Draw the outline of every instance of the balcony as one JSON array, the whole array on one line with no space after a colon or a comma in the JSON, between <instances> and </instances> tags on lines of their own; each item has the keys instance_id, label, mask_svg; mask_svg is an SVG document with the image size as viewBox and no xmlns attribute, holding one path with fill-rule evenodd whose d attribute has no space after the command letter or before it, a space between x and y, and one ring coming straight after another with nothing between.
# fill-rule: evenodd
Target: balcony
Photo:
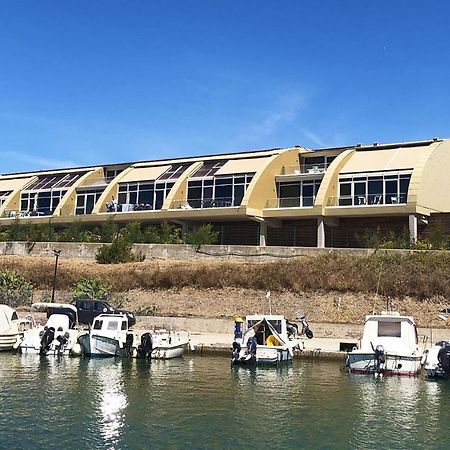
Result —
<instances>
[{"instance_id":1,"label":"balcony","mask_svg":"<svg viewBox=\"0 0 450 450\"><path fill-rule=\"evenodd\" d=\"M170 209L196 209L219 208L224 208L235 207L239 206L242 200L235 199L233 203L233 197L224 197L220 198L198 199L190 199L187 201L178 201L172 202Z\"/></svg>"},{"instance_id":2,"label":"balcony","mask_svg":"<svg viewBox=\"0 0 450 450\"><path fill-rule=\"evenodd\" d=\"M38 208L30 211L8 210L3 211L1 218L15 219L26 218L32 218L36 217L49 216L53 215L53 211L47 208Z\"/></svg>"},{"instance_id":3,"label":"balcony","mask_svg":"<svg viewBox=\"0 0 450 450\"><path fill-rule=\"evenodd\" d=\"M354 195L335 197L330 197L327 203L327 206L335 207L344 206L369 206L392 205L407 204L407 194L386 194L380 193L378 194L372 194Z\"/></svg>"},{"instance_id":4,"label":"balcony","mask_svg":"<svg viewBox=\"0 0 450 450\"><path fill-rule=\"evenodd\" d=\"M324 163L322 164L305 164L293 166L283 166L280 175L323 175L326 171L329 165L330 164Z\"/></svg>"},{"instance_id":5,"label":"balcony","mask_svg":"<svg viewBox=\"0 0 450 450\"><path fill-rule=\"evenodd\" d=\"M287 197L285 198L281 198L271 199L267 200L265 208L291 208L314 207L315 197Z\"/></svg>"}]
</instances>

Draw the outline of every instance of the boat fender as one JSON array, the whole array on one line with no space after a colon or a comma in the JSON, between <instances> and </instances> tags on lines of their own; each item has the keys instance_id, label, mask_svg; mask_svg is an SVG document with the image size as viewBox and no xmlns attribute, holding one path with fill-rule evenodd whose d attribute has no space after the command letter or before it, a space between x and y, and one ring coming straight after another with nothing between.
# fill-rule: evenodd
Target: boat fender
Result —
<instances>
[{"instance_id":1,"label":"boat fender","mask_svg":"<svg viewBox=\"0 0 450 450\"><path fill-rule=\"evenodd\" d=\"M70 356L81 356L82 352L82 348L80 344L77 341L72 347L70 351Z\"/></svg>"}]
</instances>

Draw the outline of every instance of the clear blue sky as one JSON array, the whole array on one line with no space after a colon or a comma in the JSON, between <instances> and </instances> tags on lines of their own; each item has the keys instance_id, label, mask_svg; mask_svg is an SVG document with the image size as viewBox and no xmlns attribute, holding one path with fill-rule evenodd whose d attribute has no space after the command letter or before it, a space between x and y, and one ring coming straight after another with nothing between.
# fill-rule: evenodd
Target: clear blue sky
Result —
<instances>
[{"instance_id":1,"label":"clear blue sky","mask_svg":"<svg viewBox=\"0 0 450 450\"><path fill-rule=\"evenodd\" d=\"M312 148L362 143L402 141L450 136L450 3L443 1L375 1L227 0L95 1L0 0L0 172L162 158L296 145Z\"/></svg>"}]
</instances>

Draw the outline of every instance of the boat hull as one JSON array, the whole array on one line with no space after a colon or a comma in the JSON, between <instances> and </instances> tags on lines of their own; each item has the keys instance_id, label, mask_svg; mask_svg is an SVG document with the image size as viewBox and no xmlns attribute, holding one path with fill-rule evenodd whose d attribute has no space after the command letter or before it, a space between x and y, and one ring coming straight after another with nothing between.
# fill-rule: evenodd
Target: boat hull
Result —
<instances>
[{"instance_id":1,"label":"boat hull","mask_svg":"<svg viewBox=\"0 0 450 450\"><path fill-rule=\"evenodd\" d=\"M120 347L119 341L115 339L103 336L91 335L87 334L79 337L79 341L82 348L82 354L89 356L94 356L109 357L121 355L123 350Z\"/></svg>"},{"instance_id":2,"label":"boat hull","mask_svg":"<svg viewBox=\"0 0 450 450\"><path fill-rule=\"evenodd\" d=\"M347 359L347 365L351 373L357 374L370 375L381 373L385 376L416 376L419 372L421 368L421 356L404 356L385 354L385 363L378 369L374 353L349 353Z\"/></svg>"},{"instance_id":3,"label":"boat hull","mask_svg":"<svg viewBox=\"0 0 450 450\"><path fill-rule=\"evenodd\" d=\"M183 343L176 346L156 348L152 351L150 355L152 359L170 359L180 357L182 356L188 344Z\"/></svg>"},{"instance_id":4,"label":"boat hull","mask_svg":"<svg viewBox=\"0 0 450 450\"><path fill-rule=\"evenodd\" d=\"M0 351L10 351L14 349L15 345L20 338L21 335L18 333L10 333L6 334L1 334L0 337Z\"/></svg>"},{"instance_id":5,"label":"boat hull","mask_svg":"<svg viewBox=\"0 0 450 450\"><path fill-rule=\"evenodd\" d=\"M249 357L245 350L241 350L241 352L238 358L232 360L232 363L236 365L276 365L287 362L292 361L293 355L291 351L287 348L283 348L271 346L258 346L256 352L256 357Z\"/></svg>"}]
</instances>

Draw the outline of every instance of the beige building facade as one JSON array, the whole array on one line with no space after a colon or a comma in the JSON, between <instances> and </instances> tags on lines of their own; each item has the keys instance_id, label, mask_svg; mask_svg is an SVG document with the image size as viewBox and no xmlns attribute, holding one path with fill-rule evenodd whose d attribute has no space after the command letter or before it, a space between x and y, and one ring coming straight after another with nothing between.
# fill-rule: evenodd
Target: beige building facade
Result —
<instances>
[{"instance_id":1,"label":"beige building facade","mask_svg":"<svg viewBox=\"0 0 450 450\"><path fill-rule=\"evenodd\" d=\"M93 226L108 219L121 223L136 221L148 224L174 223L186 230L211 222L219 233L219 243L237 245L277 245L319 247L357 247L365 245L364 237L371 233L408 233L411 240L415 241L434 224L439 223L448 229L450 221L450 139L433 139L425 141L387 144L360 145L312 150L300 146L239 153L62 169L46 171L0 175L0 227L8 226L17 221L32 223L50 223L62 228L76 220Z\"/></svg>"}]
</instances>

